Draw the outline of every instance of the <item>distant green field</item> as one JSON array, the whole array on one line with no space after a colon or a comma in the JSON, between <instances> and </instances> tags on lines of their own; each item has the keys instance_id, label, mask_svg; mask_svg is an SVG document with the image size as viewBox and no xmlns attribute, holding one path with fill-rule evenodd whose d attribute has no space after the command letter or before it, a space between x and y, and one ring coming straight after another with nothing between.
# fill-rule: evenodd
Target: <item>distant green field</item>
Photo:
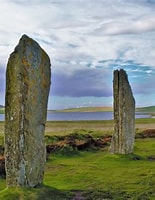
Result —
<instances>
[{"instance_id":1,"label":"distant green field","mask_svg":"<svg viewBox=\"0 0 155 200\"><path fill-rule=\"evenodd\" d=\"M144 107L136 108L136 111L141 112L155 112L155 106L150 106L148 107Z\"/></svg>"},{"instance_id":2,"label":"distant green field","mask_svg":"<svg viewBox=\"0 0 155 200\"><path fill-rule=\"evenodd\" d=\"M60 110L54 110L57 112L101 112L112 111L112 107L82 107L78 108L71 108Z\"/></svg>"},{"instance_id":3,"label":"distant green field","mask_svg":"<svg viewBox=\"0 0 155 200\"><path fill-rule=\"evenodd\" d=\"M55 110L53 111L60 112L102 112L113 111L113 108L111 107L106 107L102 106L104 107L85 107L75 108L71 108L60 110ZM136 108L136 111L139 112L155 112L155 106L147 106L149 107L144 107Z\"/></svg>"},{"instance_id":4,"label":"distant green field","mask_svg":"<svg viewBox=\"0 0 155 200\"><path fill-rule=\"evenodd\" d=\"M0 114L4 114L5 110L4 108L0 108Z\"/></svg>"}]
</instances>

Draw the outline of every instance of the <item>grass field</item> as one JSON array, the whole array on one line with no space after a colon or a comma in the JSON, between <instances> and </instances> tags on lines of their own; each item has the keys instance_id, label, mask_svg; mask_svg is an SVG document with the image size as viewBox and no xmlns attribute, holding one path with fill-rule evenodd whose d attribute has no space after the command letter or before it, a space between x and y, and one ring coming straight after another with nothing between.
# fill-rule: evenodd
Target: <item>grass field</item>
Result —
<instances>
[{"instance_id":1,"label":"grass field","mask_svg":"<svg viewBox=\"0 0 155 200\"><path fill-rule=\"evenodd\" d=\"M46 166L44 181L44 185L38 188L30 189L19 189L21 188L6 189L5 179L0 179L0 200L12 200L17 199L22 200L26 200L30 199L35 200L47 199L48 200L71 200L76 196L80 198L91 200L116 199L120 200L131 199L136 200L155 199L155 160L148 159L151 156L155 156L155 138L146 138L144 139L136 139L135 144L134 153L127 155L114 155L109 153L109 147L96 150L80 151L69 151L71 150L50 154ZM107 121L89 121L67 122L47 122L46 131L46 135L52 136L55 135L67 135L72 133L83 134L90 134L94 137L99 137L105 134L112 134L113 130L113 120ZM138 133L145 129L151 128L155 128L155 119L136 119L136 132ZM0 141L3 143L4 122L0 122Z\"/></svg>"},{"instance_id":2,"label":"grass field","mask_svg":"<svg viewBox=\"0 0 155 200\"><path fill-rule=\"evenodd\" d=\"M5 110L4 108L0 108L0 114L4 114Z\"/></svg>"},{"instance_id":3,"label":"grass field","mask_svg":"<svg viewBox=\"0 0 155 200\"><path fill-rule=\"evenodd\" d=\"M104 112L111 111L114 109L111 107L81 107L79 108L71 108L60 110L56 110L56 112Z\"/></svg>"}]
</instances>

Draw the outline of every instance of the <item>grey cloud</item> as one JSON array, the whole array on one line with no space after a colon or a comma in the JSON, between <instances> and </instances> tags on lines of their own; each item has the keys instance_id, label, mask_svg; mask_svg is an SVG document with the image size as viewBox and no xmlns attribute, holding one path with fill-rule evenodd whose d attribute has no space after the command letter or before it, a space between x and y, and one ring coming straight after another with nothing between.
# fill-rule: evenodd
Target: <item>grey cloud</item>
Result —
<instances>
[{"instance_id":1,"label":"grey cloud","mask_svg":"<svg viewBox=\"0 0 155 200\"><path fill-rule=\"evenodd\" d=\"M149 83L148 80L144 80L144 82L138 83L137 83L134 85L133 85L132 89L134 94L143 94L147 95L151 94L155 94L155 89L152 87L150 87L150 83L153 82L149 80Z\"/></svg>"},{"instance_id":2,"label":"grey cloud","mask_svg":"<svg viewBox=\"0 0 155 200\"><path fill-rule=\"evenodd\" d=\"M101 34L114 35L134 34L137 34L146 32L150 32L155 31L155 18L152 17L150 18L134 21L129 21L131 20L124 22L112 22L101 25L101 27L100 28L95 30L96 33L100 35Z\"/></svg>"},{"instance_id":3,"label":"grey cloud","mask_svg":"<svg viewBox=\"0 0 155 200\"><path fill-rule=\"evenodd\" d=\"M113 70L118 69L123 69L127 72L131 86L133 90L134 94L145 94L155 93L154 84L155 70L153 67L145 66L139 63L136 63L132 60L120 60L122 59L114 60L110 59L108 60L99 60L96 65L92 65L92 63L87 64L80 69L76 67L76 70L71 70L71 65L69 68L69 63L65 65L64 71L55 70L53 74L52 81L52 86L51 90L53 95L60 96L64 96L79 97L86 96L105 97L112 96L112 88ZM70 73L67 73L69 69Z\"/></svg>"},{"instance_id":4,"label":"grey cloud","mask_svg":"<svg viewBox=\"0 0 155 200\"><path fill-rule=\"evenodd\" d=\"M132 59L137 62L154 67L155 60L154 45L155 18L154 11L155 1L139 0L132 0L128 1L124 0L119 1L113 0L108 1L106 0L66 0L51 0L47 1L43 0L2 0L0 4L1 17L0 22L1 32L0 41L1 61L5 59L17 43L21 35L25 33L37 40L40 44L48 53L51 58L53 73L53 78L52 93L56 95L83 96L81 95L96 96L106 96L111 95L111 85L112 87L111 76L112 68L121 66L122 61L118 62L118 58L127 60ZM141 91L140 85L134 84L135 92ZM103 58L103 65L95 62ZM80 63L87 63L88 69L83 69L84 65ZM99 69L89 69L96 65ZM108 72L102 69L107 66ZM127 62L126 66L131 69ZM9 43L10 47L4 45ZM130 63L135 65L138 63ZM136 82L140 81L137 78ZM147 86L144 83L143 87ZM25 6L26 1L27 5Z\"/></svg>"},{"instance_id":5,"label":"grey cloud","mask_svg":"<svg viewBox=\"0 0 155 200\"><path fill-rule=\"evenodd\" d=\"M51 90L53 95L60 96L68 96L75 97L90 96L103 97L107 97L112 95L111 86L112 88L112 82L109 86L109 80L107 80L107 75L103 70L97 69L88 69L90 68L82 70L77 70L76 72L69 76L65 74L58 73L54 73L52 77L52 86Z\"/></svg>"}]
</instances>

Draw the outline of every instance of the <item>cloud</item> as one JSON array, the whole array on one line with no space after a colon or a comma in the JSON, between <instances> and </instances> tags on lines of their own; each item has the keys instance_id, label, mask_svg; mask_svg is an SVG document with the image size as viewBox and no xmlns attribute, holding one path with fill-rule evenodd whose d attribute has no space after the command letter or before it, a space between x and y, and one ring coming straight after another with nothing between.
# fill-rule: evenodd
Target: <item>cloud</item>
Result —
<instances>
[{"instance_id":1,"label":"cloud","mask_svg":"<svg viewBox=\"0 0 155 200\"><path fill-rule=\"evenodd\" d=\"M130 84L135 95L143 93L151 94L153 91L155 94L154 83L153 85L155 74L155 69L149 66L141 65L140 63L136 63L132 60L120 60L122 59L115 60L109 59L111 60L100 60L95 62L89 63L82 63L82 66L78 66L81 64L76 62L74 70L70 67L69 63L65 64L65 71L57 73L56 70L52 75L52 86L51 90L52 92L52 96L64 96L79 97L86 96L107 97L112 96L112 87L113 71L117 69L123 69L127 72Z\"/></svg>"},{"instance_id":2,"label":"cloud","mask_svg":"<svg viewBox=\"0 0 155 200\"><path fill-rule=\"evenodd\" d=\"M112 70L119 68L125 68L129 74L129 78L131 82L135 94L150 92L154 92L152 85L155 67L155 44L154 40L155 28L155 1L147 0L132 0L128 1L124 0L89 0L85 1L81 0L76 1L70 0L5 0L0 0L0 11L1 15L0 22L0 67L4 73L9 55L17 44L21 35L25 33L37 41L41 46L47 52L51 59L52 69L52 95L77 97L88 96L95 96L99 98L106 97L112 95ZM147 77L143 83L143 76ZM0 77L0 82L5 80ZM143 88L148 87L147 91Z\"/></svg>"},{"instance_id":3,"label":"cloud","mask_svg":"<svg viewBox=\"0 0 155 200\"><path fill-rule=\"evenodd\" d=\"M53 84L51 90L53 95L58 96L68 96L75 97L90 96L101 97L106 96L104 97L111 96L112 94L112 90L111 85L107 79L107 74L109 79L109 73L102 69L98 69L88 68L87 66L87 68L79 70L73 71L75 72L69 75L64 73L58 73L52 75Z\"/></svg>"},{"instance_id":4,"label":"cloud","mask_svg":"<svg viewBox=\"0 0 155 200\"><path fill-rule=\"evenodd\" d=\"M151 16L150 18L148 17L145 19L135 20L137 21L129 20L128 22L128 26L126 26L126 21L121 21L116 23L115 21L113 22L107 23L102 25L101 28L95 30L94 32L98 32L96 33L102 35L104 34L109 35L118 35L135 34L140 34L142 33L155 31L155 18Z\"/></svg>"},{"instance_id":5,"label":"cloud","mask_svg":"<svg viewBox=\"0 0 155 200\"><path fill-rule=\"evenodd\" d=\"M152 53L153 49L153 43L155 23L155 15L151 5L149 1L131 1L127 2L123 0L119 1L109 0L111 1L99 0L87 0L87 2L81 1L64 0L58 1L45 1L41 0L37 1L23 1L8 0L0 2L0 9L2 16L0 20L1 30L0 45L9 44L7 48L6 54L13 49L22 34L25 33L37 40L48 53L53 61L58 60L63 57L67 60L72 56L72 60L86 56L84 61L89 57L92 59L117 59L125 50L126 52L125 56L129 56L138 61L143 58L143 53L141 49L146 49L144 53L150 52L149 58L141 61L146 64L151 60L153 62L154 53ZM152 32L146 39L145 33L148 32ZM135 34L138 36L126 36L129 35ZM155 66L155 61L151 64ZM6 55L3 60L8 57ZM129 46L128 50L125 49ZM146 40L147 38L147 46L146 44Z\"/></svg>"}]
</instances>

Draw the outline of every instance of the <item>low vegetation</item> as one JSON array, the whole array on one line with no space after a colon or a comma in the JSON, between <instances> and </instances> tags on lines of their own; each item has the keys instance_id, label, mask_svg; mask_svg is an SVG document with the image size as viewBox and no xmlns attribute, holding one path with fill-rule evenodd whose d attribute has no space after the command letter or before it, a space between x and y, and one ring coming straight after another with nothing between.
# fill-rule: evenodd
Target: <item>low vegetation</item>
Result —
<instances>
[{"instance_id":1,"label":"low vegetation","mask_svg":"<svg viewBox=\"0 0 155 200\"><path fill-rule=\"evenodd\" d=\"M113 110L112 107L80 107L78 108L71 108L60 110L56 110L56 112L103 112L112 111Z\"/></svg>"},{"instance_id":2,"label":"low vegetation","mask_svg":"<svg viewBox=\"0 0 155 200\"><path fill-rule=\"evenodd\" d=\"M105 107L101 106L103 107L83 107L75 108L71 108L60 110L54 110L52 111L61 112L102 112L113 111L113 108L111 107L107 107L103 106ZM155 106L149 106L147 107L140 107L136 108L136 112L148 112L146 113L151 112L151 113L154 112L155 114Z\"/></svg>"},{"instance_id":3,"label":"low vegetation","mask_svg":"<svg viewBox=\"0 0 155 200\"><path fill-rule=\"evenodd\" d=\"M48 122L47 125L45 138L48 148L48 153L44 181L44 185L31 189L22 189L18 188L6 189L5 178L0 178L0 199L4 200L14 200L12 199L26 200L30 199L37 200L45 199L50 200L67 200L80 199L92 200L113 199L120 200L129 199L133 200L148 199L155 199L155 128L154 130L155 119L136 119L136 132L135 149L133 154L125 155L115 155L109 153L109 138L111 137L113 130L113 121L95 121L67 122ZM0 130L2 130L3 123L0 123ZM2 132L0 136L2 143L3 141Z\"/></svg>"},{"instance_id":4,"label":"low vegetation","mask_svg":"<svg viewBox=\"0 0 155 200\"><path fill-rule=\"evenodd\" d=\"M4 114L5 110L3 107L0 107L0 114Z\"/></svg>"},{"instance_id":5,"label":"low vegetation","mask_svg":"<svg viewBox=\"0 0 155 200\"><path fill-rule=\"evenodd\" d=\"M142 112L155 112L155 106L149 106L147 107L141 107L136 109L137 111Z\"/></svg>"}]
</instances>

